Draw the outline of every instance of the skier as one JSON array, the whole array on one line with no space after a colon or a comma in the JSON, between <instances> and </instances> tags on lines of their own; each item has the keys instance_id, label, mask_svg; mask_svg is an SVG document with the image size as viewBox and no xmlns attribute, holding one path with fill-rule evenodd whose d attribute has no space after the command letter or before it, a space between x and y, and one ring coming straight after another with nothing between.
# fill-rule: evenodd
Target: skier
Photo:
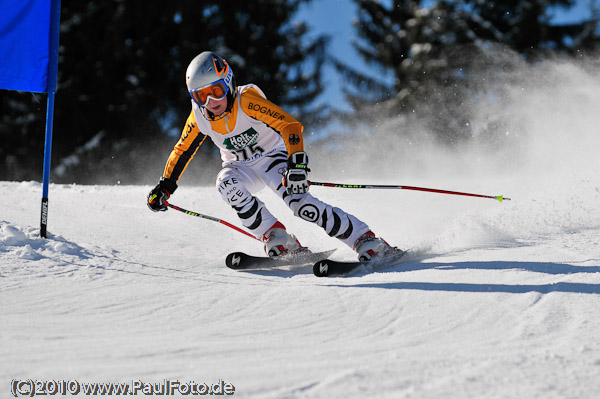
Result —
<instances>
[{"instance_id":1,"label":"skier","mask_svg":"<svg viewBox=\"0 0 600 399\"><path fill-rule=\"evenodd\" d=\"M192 99L192 108L181 136L167 160L163 175L158 184L148 195L147 204L152 211L164 211L168 209L165 203L177 188L177 182L200 146L208 135L220 150L223 168L217 176L216 186L222 197L236 212L242 224L258 238L264 242L264 250L268 256L276 256L300 252L305 250L296 237L286 231L286 227L269 212L262 201L253 194L266 186L273 190L292 210L296 216L321 226L328 235L339 239L357 252L360 260L367 260L379 256L388 256L402 251L389 245L385 240L377 237L364 222L338 208L325 203L309 194L308 167L308 157L303 148L303 125L276 105L268 100L260 88L253 84L237 86L231 66L215 52L206 51L195 57L188 66L186 73L186 84Z\"/></svg>"}]
</instances>

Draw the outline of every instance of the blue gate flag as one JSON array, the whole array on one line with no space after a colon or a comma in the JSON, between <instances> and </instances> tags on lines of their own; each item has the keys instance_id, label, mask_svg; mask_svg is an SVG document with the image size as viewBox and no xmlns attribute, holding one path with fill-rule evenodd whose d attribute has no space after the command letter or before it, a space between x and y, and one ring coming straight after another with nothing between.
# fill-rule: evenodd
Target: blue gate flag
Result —
<instances>
[{"instance_id":1,"label":"blue gate flag","mask_svg":"<svg viewBox=\"0 0 600 399\"><path fill-rule=\"evenodd\" d=\"M0 0L0 8L2 16L0 16L0 88L3 89L43 93L56 90L49 86L49 78L50 47L51 37L50 32L52 0Z\"/></svg>"},{"instance_id":2,"label":"blue gate flag","mask_svg":"<svg viewBox=\"0 0 600 399\"><path fill-rule=\"evenodd\" d=\"M47 234L48 206L48 190L49 186L55 94L57 86L61 0L0 0L0 89L44 93L48 93L47 104L43 175L43 182L41 224L40 235L45 238Z\"/></svg>"}]
</instances>

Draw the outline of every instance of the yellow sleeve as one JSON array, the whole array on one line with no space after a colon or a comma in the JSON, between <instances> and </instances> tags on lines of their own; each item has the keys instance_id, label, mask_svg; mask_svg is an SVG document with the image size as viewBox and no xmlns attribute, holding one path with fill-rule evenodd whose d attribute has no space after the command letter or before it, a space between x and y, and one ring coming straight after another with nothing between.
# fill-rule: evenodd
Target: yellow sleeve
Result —
<instances>
[{"instance_id":1,"label":"yellow sleeve","mask_svg":"<svg viewBox=\"0 0 600 399\"><path fill-rule=\"evenodd\" d=\"M203 142L207 136L201 133L196 123L193 111L191 111L179 140L172 151L168 159L162 177L170 179L176 183Z\"/></svg>"},{"instance_id":2,"label":"yellow sleeve","mask_svg":"<svg viewBox=\"0 0 600 399\"><path fill-rule=\"evenodd\" d=\"M295 152L304 150L302 133L303 131L303 125L298 121L273 103L261 96L258 91L252 88L249 88L241 93L241 104L243 112L247 115L263 122L280 134L284 141L288 152L288 156Z\"/></svg>"}]
</instances>

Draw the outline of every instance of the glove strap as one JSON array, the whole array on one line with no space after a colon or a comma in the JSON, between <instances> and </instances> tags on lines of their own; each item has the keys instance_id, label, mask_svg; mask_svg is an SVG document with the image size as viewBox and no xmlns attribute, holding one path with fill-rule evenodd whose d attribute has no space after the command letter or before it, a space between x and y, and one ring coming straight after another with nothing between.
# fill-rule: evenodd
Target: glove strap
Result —
<instances>
[{"instance_id":1,"label":"glove strap","mask_svg":"<svg viewBox=\"0 0 600 399\"><path fill-rule=\"evenodd\" d=\"M290 155L287 161L288 165L288 169L301 169L310 172L310 170L308 167L308 158L307 154L303 151L299 151Z\"/></svg>"}]
</instances>

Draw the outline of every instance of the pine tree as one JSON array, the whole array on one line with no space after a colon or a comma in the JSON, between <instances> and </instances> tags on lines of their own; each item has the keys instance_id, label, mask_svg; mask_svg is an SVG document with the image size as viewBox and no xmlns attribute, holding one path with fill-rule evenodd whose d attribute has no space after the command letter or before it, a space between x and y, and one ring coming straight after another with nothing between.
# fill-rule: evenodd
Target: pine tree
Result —
<instances>
[{"instance_id":1,"label":"pine tree","mask_svg":"<svg viewBox=\"0 0 600 399\"><path fill-rule=\"evenodd\" d=\"M550 10L563 9L569 9L575 5L575 0L507 0L499 1L465 0L465 8L469 9L484 22L471 26L481 40L501 43L507 46L526 57L534 59L549 53L571 53L580 47L583 42L589 43L597 42L599 37L597 33L598 21L594 19L568 24L553 24Z\"/></svg>"},{"instance_id":2,"label":"pine tree","mask_svg":"<svg viewBox=\"0 0 600 399\"><path fill-rule=\"evenodd\" d=\"M431 128L447 141L469 136L468 130L464 128L468 119L468 111L465 107L470 100L465 94L481 72L495 62L490 55L499 48L515 52L530 60L535 60L550 53L572 54L581 48L590 49L598 45L597 20L558 26L551 23L549 8L561 6L567 8L573 5L573 0L511 0L507 1L467 0L463 1L441 0L436 1L394 0L388 6L377 0L354 0L359 8L356 28L360 41L354 44L361 57L371 66L374 73L368 76L336 60L336 66L352 85L353 89L347 89L347 97L356 112L345 120L366 121L384 115L405 114L412 111L433 115Z\"/></svg>"}]
</instances>

